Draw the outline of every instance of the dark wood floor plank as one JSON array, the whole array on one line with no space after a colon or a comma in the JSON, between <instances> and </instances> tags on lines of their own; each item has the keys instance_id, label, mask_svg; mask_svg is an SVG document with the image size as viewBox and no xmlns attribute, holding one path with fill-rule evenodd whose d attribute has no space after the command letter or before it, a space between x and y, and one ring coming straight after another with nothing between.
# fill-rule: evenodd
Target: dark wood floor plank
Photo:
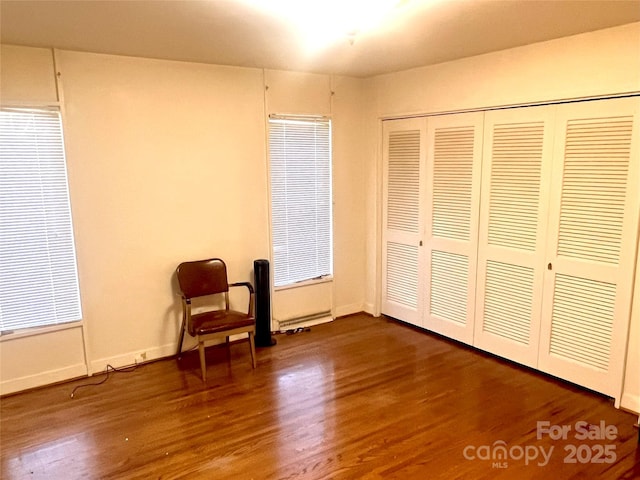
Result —
<instances>
[{"instance_id":1,"label":"dark wood floor plank","mask_svg":"<svg viewBox=\"0 0 640 480\"><path fill-rule=\"evenodd\" d=\"M290 336L280 335L276 347L258 349L258 369L252 370L246 344L233 345L230 364L223 348L208 348L208 384L201 383L197 352L186 353L179 362L173 359L146 364L129 373L115 373L105 384L78 389L73 399L69 396L75 386L95 382L99 377L52 386L0 399L1 479L7 479L313 479L441 479L640 478L640 450L636 445L635 416L615 409L609 399L458 344L389 320L355 315ZM507 468L496 468L491 461L464 457L465 447L491 447L502 441L509 447L554 449L547 466L509 457ZM595 426L602 421L619 429L615 440L575 440L573 430L567 440L537 439L537 421L573 426L581 419ZM591 450L597 445L614 445L615 463L563 463L570 444Z\"/></svg>"}]
</instances>

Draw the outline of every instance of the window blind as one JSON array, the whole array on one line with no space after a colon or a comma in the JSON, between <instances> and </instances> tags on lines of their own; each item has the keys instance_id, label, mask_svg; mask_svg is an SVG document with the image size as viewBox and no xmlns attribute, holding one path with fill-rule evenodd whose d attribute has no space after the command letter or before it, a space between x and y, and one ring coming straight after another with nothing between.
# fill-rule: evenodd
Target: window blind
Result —
<instances>
[{"instance_id":1,"label":"window blind","mask_svg":"<svg viewBox=\"0 0 640 480\"><path fill-rule=\"evenodd\" d=\"M283 286L332 274L332 227L331 124L330 119L322 117L294 117L272 116L269 120L269 136L272 226L274 286Z\"/></svg>"},{"instance_id":2,"label":"window blind","mask_svg":"<svg viewBox=\"0 0 640 480\"><path fill-rule=\"evenodd\" d=\"M1 108L0 113L0 333L29 327L50 325L81 320L81 311L67 178L60 111L41 109L15 109Z\"/></svg>"}]
</instances>

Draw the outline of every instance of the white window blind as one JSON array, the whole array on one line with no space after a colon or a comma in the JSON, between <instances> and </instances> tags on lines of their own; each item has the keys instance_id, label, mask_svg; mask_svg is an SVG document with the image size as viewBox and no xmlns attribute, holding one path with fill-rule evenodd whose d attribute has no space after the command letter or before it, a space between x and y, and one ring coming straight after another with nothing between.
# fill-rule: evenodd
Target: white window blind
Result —
<instances>
[{"instance_id":1,"label":"white window blind","mask_svg":"<svg viewBox=\"0 0 640 480\"><path fill-rule=\"evenodd\" d=\"M51 325L81 320L81 312L71 215L69 199L60 111L43 109L15 109L1 108L0 113L0 333L30 327Z\"/></svg>"},{"instance_id":2,"label":"white window blind","mask_svg":"<svg viewBox=\"0 0 640 480\"><path fill-rule=\"evenodd\" d=\"M274 285L283 286L332 274L331 128L331 120L323 117L310 117L272 116L269 120L269 140L270 162Z\"/></svg>"}]
</instances>

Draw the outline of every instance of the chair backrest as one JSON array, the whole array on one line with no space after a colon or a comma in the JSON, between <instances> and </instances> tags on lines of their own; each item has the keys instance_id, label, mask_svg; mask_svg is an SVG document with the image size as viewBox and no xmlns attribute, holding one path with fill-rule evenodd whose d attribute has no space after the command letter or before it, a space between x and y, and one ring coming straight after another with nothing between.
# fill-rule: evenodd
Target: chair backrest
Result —
<instances>
[{"instance_id":1,"label":"chair backrest","mask_svg":"<svg viewBox=\"0 0 640 480\"><path fill-rule=\"evenodd\" d=\"M202 296L229 292L226 267L225 263L220 258L213 258L205 260L186 262L181 263L177 268L176 273L179 285L183 295L187 298L192 298Z\"/></svg>"}]
</instances>

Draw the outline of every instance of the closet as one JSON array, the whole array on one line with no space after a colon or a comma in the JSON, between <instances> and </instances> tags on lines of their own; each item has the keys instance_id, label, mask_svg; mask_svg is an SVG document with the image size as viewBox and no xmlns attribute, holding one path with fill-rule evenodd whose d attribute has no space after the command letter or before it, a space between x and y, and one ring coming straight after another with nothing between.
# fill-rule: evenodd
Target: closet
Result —
<instances>
[{"instance_id":1,"label":"closet","mask_svg":"<svg viewBox=\"0 0 640 480\"><path fill-rule=\"evenodd\" d=\"M383 164L382 313L427 329L619 399L621 395L640 211L639 97L631 97L383 121Z\"/></svg>"}]
</instances>

